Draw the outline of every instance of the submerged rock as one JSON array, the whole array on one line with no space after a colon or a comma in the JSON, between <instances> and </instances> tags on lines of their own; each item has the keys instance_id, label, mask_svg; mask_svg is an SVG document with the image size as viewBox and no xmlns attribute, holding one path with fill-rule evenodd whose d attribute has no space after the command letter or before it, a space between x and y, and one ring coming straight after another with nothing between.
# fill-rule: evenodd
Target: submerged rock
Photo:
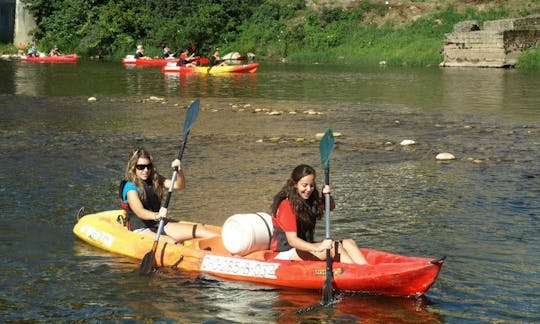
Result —
<instances>
[{"instance_id":1,"label":"submerged rock","mask_svg":"<svg viewBox=\"0 0 540 324\"><path fill-rule=\"evenodd\" d=\"M453 154L445 152L444 152L436 155L436 160L442 161L453 160L455 159L455 156Z\"/></svg>"},{"instance_id":2,"label":"submerged rock","mask_svg":"<svg viewBox=\"0 0 540 324\"><path fill-rule=\"evenodd\" d=\"M405 146L417 144L416 143L414 140L404 140L400 142L400 145Z\"/></svg>"}]
</instances>

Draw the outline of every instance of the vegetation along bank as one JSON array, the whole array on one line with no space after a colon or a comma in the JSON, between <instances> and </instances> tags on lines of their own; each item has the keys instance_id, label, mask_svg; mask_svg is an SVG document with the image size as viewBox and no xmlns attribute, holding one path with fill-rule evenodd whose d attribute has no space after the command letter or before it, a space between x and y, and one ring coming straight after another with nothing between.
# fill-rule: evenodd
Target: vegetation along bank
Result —
<instances>
[{"instance_id":1,"label":"vegetation along bank","mask_svg":"<svg viewBox=\"0 0 540 324\"><path fill-rule=\"evenodd\" d=\"M450 33L456 23L467 20L484 21L540 14L540 2L533 0L488 1L484 0L397 1L319 0L232 0L216 2L211 0L190 1L186 0L148 0L143 2L128 0L108 1L50 0L24 0L36 18L37 26L33 33L38 49L47 52L53 44L57 44L66 52L76 52L80 55L115 59L133 53L137 44L144 44L147 55L158 56L165 45L175 50L187 47L206 57L212 49L219 48L223 54L231 51L255 53L259 60L377 65L383 60L388 66L438 66L442 60L441 50L445 33ZM532 49L521 55L516 67L540 69L540 49ZM4 45L0 50L5 53L18 51L14 46Z\"/></svg>"}]
</instances>

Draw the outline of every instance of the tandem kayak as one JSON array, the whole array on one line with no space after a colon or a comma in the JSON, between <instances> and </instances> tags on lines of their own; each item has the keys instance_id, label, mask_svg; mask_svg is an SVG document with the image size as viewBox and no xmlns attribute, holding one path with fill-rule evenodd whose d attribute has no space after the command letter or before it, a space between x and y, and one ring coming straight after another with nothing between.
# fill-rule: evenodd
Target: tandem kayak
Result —
<instances>
[{"instance_id":1,"label":"tandem kayak","mask_svg":"<svg viewBox=\"0 0 540 324\"><path fill-rule=\"evenodd\" d=\"M51 56L42 56L38 57L30 56L20 56L20 60L23 61L31 62L46 63L72 63L77 62L78 57L77 54L65 54L67 55Z\"/></svg>"},{"instance_id":2,"label":"tandem kayak","mask_svg":"<svg viewBox=\"0 0 540 324\"><path fill-rule=\"evenodd\" d=\"M210 74L233 73L252 73L256 72L259 66L259 63L249 63L251 64L239 65L211 66L200 66L192 67L178 66L174 64L168 64L163 67L162 70L163 73L191 73Z\"/></svg>"},{"instance_id":3,"label":"tandem kayak","mask_svg":"<svg viewBox=\"0 0 540 324\"><path fill-rule=\"evenodd\" d=\"M256 214L237 214L229 217L222 227L210 226L217 236L205 239L193 239L174 245L163 242L158 243L155 262L157 266L202 273L227 280L242 281L284 287L321 290L325 281L326 261L291 261L274 259L276 253L267 249L271 233L270 216L264 213ZM438 259L405 256L371 249L361 249L369 264L358 265L333 262L333 287L340 291L348 291L395 296L422 296L434 283L441 269L444 258ZM154 238L129 231L123 224L125 216L124 210L112 210L80 217L73 229L74 234L87 243L107 251L140 259L152 249Z\"/></svg>"}]
</instances>

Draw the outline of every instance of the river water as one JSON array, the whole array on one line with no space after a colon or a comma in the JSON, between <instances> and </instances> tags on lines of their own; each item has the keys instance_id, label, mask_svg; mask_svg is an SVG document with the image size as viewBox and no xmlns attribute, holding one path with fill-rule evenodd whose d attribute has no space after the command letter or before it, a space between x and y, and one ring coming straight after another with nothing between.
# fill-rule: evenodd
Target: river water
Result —
<instances>
[{"instance_id":1,"label":"river water","mask_svg":"<svg viewBox=\"0 0 540 324\"><path fill-rule=\"evenodd\" d=\"M319 65L262 65L257 73L248 75L198 76L163 75L158 68L128 68L117 62L80 61L76 64L44 64L0 61L0 147L1 151L0 246L2 265L0 272L0 317L4 321L115 321L283 323L297 322L346 323L531 323L540 321L540 124L540 74L506 69L373 68ZM221 224L232 214L268 211L273 194L280 189L293 167L300 163L312 164L321 172L317 135L329 128L340 134L331 157L330 177L338 207L332 212L331 231L334 238L352 237L362 246L409 255L432 257L448 256L436 283L423 298L398 298L345 293L332 308L308 307L320 301L320 293L230 282L162 269L149 278L138 276L138 261L99 250L77 239L72 233L76 211L84 205L87 213L119 208L115 192L130 150L142 145L152 152L163 174L179 149L186 108L194 98L201 98L201 111L189 137L183 161L189 188L173 195L170 206L172 218ZM457 159L439 163L434 156L442 152L452 153ZM405 139L414 140L416 145L399 145ZM318 227L319 238L324 235L324 227Z\"/></svg>"}]
</instances>

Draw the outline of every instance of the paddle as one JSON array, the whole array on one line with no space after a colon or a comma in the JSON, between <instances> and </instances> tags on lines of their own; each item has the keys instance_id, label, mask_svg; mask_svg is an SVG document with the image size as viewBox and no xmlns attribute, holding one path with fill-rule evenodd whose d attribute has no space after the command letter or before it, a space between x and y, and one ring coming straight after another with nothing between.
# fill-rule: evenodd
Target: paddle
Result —
<instances>
[{"instance_id":1,"label":"paddle","mask_svg":"<svg viewBox=\"0 0 540 324\"><path fill-rule=\"evenodd\" d=\"M161 219L155 237L152 248L143 258L139 270L139 274L144 275L150 275L154 269L155 259L155 254L159 241L159 239L165 223L163 218ZM190 106L186 114L183 131L183 140L181 148L178 155L178 159L181 161L186 144L188 135L192 126L196 119L199 111L200 100L196 99ZM179 170L175 166L170 185L163 207L168 208L176 178Z\"/></svg>"},{"instance_id":2,"label":"paddle","mask_svg":"<svg viewBox=\"0 0 540 324\"><path fill-rule=\"evenodd\" d=\"M320 152L322 164L324 169L325 179L324 184L329 186L329 159L333 150L334 142L334 138L332 130L328 129L324 134L320 141ZM333 274L332 269L331 249L326 249L326 278L323 290L323 294L321 304L326 305L332 302L332 278ZM331 239L330 232L330 193L325 193L325 217L326 239Z\"/></svg>"},{"instance_id":3,"label":"paddle","mask_svg":"<svg viewBox=\"0 0 540 324\"><path fill-rule=\"evenodd\" d=\"M207 74L209 74L212 69L214 66L214 65L210 60L210 64L211 64L209 68L207 68Z\"/></svg>"}]
</instances>

